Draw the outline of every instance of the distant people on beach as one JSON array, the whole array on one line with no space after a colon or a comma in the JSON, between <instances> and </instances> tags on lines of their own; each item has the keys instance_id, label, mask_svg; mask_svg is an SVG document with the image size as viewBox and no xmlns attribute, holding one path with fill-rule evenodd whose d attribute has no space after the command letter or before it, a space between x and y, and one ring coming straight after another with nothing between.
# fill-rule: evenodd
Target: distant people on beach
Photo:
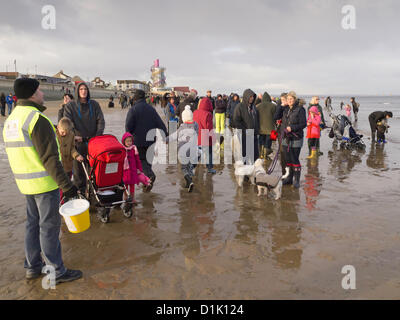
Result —
<instances>
[{"instance_id":1,"label":"distant people on beach","mask_svg":"<svg viewBox=\"0 0 400 320\"><path fill-rule=\"evenodd\" d=\"M357 122L358 120L358 114L360 105L357 101L356 103L355 97L351 97L350 101L352 105L353 109L354 117L354 121Z\"/></svg>"},{"instance_id":2,"label":"distant people on beach","mask_svg":"<svg viewBox=\"0 0 400 320\"><path fill-rule=\"evenodd\" d=\"M189 96L181 102L178 106L176 110L176 115L179 119L179 125L183 124L182 123L182 113L185 109L186 105L190 105L192 112L194 112L197 108L197 100L198 92L194 89L193 88L190 92Z\"/></svg>"},{"instance_id":3,"label":"distant people on beach","mask_svg":"<svg viewBox=\"0 0 400 320\"><path fill-rule=\"evenodd\" d=\"M109 99L108 108L114 108L114 100L113 102L114 99L112 95L111 95Z\"/></svg>"},{"instance_id":4,"label":"distant people on beach","mask_svg":"<svg viewBox=\"0 0 400 320\"><path fill-rule=\"evenodd\" d=\"M67 94L66 92L63 97L63 103L60 108L58 112L58 122L64 117L64 113L65 107L70 101L74 100L74 98L72 94Z\"/></svg>"},{"instance_id":5,"label":"distant people on beach","mask_svg":"<svg viewBox=\"0 0 400 320\"><path fill-rule=\"evenodd\" d=\"M325 100L325 105L326 109L330 111L332 110L332 105L331 107L332 103L332 100L330 96L328 96Z\"/></svg>"},{"instance_id":6,"label":"distant people on beach","mask_svg":"<svg viewBox=\"0 0 400 320\"><path fill-rule=\"evenodd\" d=\"M2 92L0 96L0 104L1 112L1 116L5 116L6 104L6 98L4 92Z\"/></svg>"},{"instance_id":7,"label":"distant people on beach","mask_svg":"<svg viewBox=\"0 0 400 320\"><path fill-rule=\"evenodd\" d=\"M12 111L13 107L13 104L14 102L12 93L11 93L7 96L6 101L8 108L8 115L10 115Z\"/></svg>"}]
</instances>

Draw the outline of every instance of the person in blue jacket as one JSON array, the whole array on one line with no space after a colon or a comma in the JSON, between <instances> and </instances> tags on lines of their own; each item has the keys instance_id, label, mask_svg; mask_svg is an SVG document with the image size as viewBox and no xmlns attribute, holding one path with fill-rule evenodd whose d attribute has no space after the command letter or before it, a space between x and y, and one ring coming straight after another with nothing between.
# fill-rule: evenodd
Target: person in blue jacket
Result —
<instances>
[{"instance_id":1,"label":"person in blue jacket","mask_svg":"<svg viewBox=\"0 0 400 320\"><path fill-rule=\"evenodd\" d=\"M12 93L10 93L6 98L6 102L8 106L8 115L10 115L12 111L13 106L13 102L14 102Z\"/></svg>"}]
</instances>

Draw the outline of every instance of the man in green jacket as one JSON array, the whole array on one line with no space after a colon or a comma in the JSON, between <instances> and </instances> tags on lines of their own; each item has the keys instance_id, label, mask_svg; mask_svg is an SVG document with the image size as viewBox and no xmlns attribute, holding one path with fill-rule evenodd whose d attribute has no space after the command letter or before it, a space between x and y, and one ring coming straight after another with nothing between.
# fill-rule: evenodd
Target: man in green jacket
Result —
<instances>
[{"instance_id":1,"label":"man in green jacket","mask_svg":"<svg viewBox=\"0 0 400 320\"><path fill-rule=\"evenodd\" d=\"M3 135L6 151L13 174L20 192L25 195L27 202L27 213L25 243L25 258L26 278L30 280L40 277L44 266L53 268L56 284L82 278L82 272L78 270L70 270L65 268L62 258L61 244L59 238L61 219L59 212L60 195L59 188L63 190L65 197L72 198L77 196L77 189L72 183L63 169L55 129L49 118L42 113L47 109L43 106L44 96L39 87L39 82L34 79L22 78L15 81L14 88L18 101L17 106L4 125Z\"/></svg>"},{"instance_id":2,"label":"man in green jacket","mask_svg":"<svg viewBox=\"0 0 400 320\"><path fill-rule=\"evenodd\" d=\"M265 91L262 97L261 103L256 106L259 113L260 129L259 145L260 151L260 157L264 159L270 154L272 153L272 148L271 150L272 142L270 136L272 130L275 130L274 116L276 111L276 104L272 103L270 95Z\"/></svg>"}]
</instances>

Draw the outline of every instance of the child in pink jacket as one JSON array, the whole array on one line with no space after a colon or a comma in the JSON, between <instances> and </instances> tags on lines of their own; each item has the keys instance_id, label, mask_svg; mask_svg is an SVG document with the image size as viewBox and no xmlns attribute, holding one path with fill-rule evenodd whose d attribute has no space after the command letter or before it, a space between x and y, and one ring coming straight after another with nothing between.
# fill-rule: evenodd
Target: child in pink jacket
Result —
<instances>
[{"instance_id":1,"label":"child in pink jacket","mask_svg":"<svg viewBox=\"0 0 400 320\"><path fill-rule=\"evenodd\" d=\"M309 110L309 113L307 123L307 137L310 141L309 146L310 144L311 150L311 155L308 157L309 159L318 157L317 156L317 151L316 149L319 138L320 140L321 130L320 126L321 122L321 117L318 109L316 106L312 106Z\"/></svg>"},{"instance_id":2,"label":"child in pink jacket","mask_svg":"<svg viewBox=\"0 0 400 320\"><path fill-rule=\"evenodd\" d=\"M128 131L122 136L122 143L125 147L127 156L126 156L124 164L123 179L124 183L127 187L129 191L132 198L133 203L137 203L134 198L135 185L139 185L141 183L147 186L150 182L150 180L143 172L142 166L137 148L133 143L133 136Z\"/></svg>"}]
</instances>

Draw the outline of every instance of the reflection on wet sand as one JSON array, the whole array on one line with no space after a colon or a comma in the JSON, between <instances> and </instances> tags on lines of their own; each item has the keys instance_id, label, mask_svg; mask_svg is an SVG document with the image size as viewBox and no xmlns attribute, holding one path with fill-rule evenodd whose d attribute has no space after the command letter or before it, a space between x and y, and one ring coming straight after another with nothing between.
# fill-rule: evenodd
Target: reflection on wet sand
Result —
<instances>
[{"instance_id":1,"label":"reflection on wet sand","mask_svg":"<svg viewBox=\"0 0 400 320\"><path fill-rule=\"evenodd\" d=\"M328 174L335 176L337 180L342 182L348 178L351 172L357 164L361 164L362 162L361 156L365 153L365 151L353 150L342 149L334 144L331 149L328 153L328 157L330 165L328 170Z\"/></svg>"},{"instance_id":2,"label":"reflection on wet sand","mask_svg":"<svg viewBox=\"0 0 400 320\"><path fill-rule=\"evenodd\" d=\"M306 204L308 211L312 211L316 209L316 204L319 195L322 189L322 180L320 176L318 164L318 159L314 160L308 161L307 166L307 171L304 177L305 179L304 186L303 186L306 198Z\"/></svg>"},{"instance_id":3,"label":"reflection on wet sand","mask_svg":"<svg viewBox=\"0 0 400 320\"><path fill-rule=\"evenodd\" d=\"M385 161L387 157L385 150L384 151L385 146L382 144L378 145L374 143L371 143L370 151L367 158L366 162L367 166L373 169L386 169L387 167L387 163L386 165Z\"/></svg>"}]
</instances>

